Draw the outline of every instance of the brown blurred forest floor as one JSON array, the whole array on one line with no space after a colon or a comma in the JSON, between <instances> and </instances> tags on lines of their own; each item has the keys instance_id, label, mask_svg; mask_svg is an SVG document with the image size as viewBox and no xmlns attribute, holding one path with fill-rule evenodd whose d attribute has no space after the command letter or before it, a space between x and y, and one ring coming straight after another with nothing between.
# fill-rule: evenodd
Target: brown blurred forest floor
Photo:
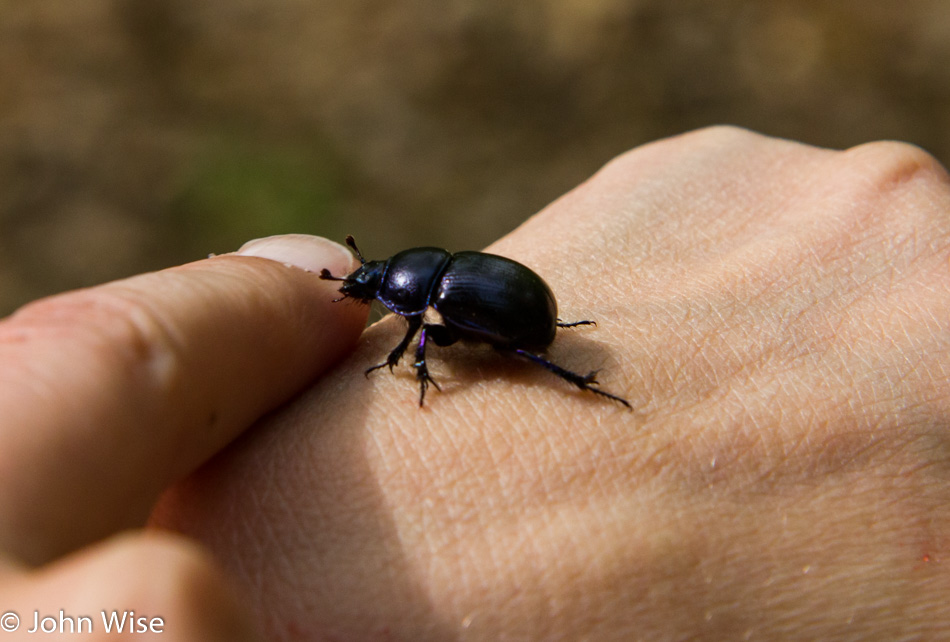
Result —
<instances>
[{"instance_id":1,"label":"brown blurred forest floor","mask_svg":"<svg viewBox=\"0 0 950 642\"><path fill-rule=\"evenodd\" d=\"M844 147L873 139L894 138L918 143L946 163L950 158L950 1L867 1L546 0L521 4L500 0L207 0L198 4L185 0L0 0L0 314L38 296L234 249L249 237L293 231L357 236L366 252L377 258L409 245L438 244L453 250L483 247L592 173L613 156L643 142L713 123L732 123L823 146Z\"/></svg>"}]
</instances>

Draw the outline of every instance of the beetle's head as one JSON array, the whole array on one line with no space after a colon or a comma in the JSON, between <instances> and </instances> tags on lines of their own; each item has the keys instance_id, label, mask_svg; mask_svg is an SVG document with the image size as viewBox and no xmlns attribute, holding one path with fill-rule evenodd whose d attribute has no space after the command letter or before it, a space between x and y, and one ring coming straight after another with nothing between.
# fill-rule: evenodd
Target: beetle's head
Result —
<instances>
[{"instance_id":1,"label":"beetle's head","mask_svg":"<svg viewBox=\"0 0 950 642\"><path fill-rule=\"evenodd\" d=\"M354 272L342 279L342 285L339 291L346 298L353 298L365 302L369 302L375 299L379 291L386 262L380 261L371 261L365 263Z\"/></svg>"},{"instance_id":2,"label":"beetle's head","mask_svg":"<svg viewBox=\"0 0 950 642\"><path fill-rule=\"evenodd\" d=\"M338 301L344 298L353 298L363 302L370 302L376 298L379 291L386 263L382 261L365 261L352 236L347 235L346 242L355 252L361 263L361 267L345 277L335 277L327 269L323 269L320 274L320 279L340 281L343 283L339 290L343 297L334 301Z\"/></svg>"}]
</instances>

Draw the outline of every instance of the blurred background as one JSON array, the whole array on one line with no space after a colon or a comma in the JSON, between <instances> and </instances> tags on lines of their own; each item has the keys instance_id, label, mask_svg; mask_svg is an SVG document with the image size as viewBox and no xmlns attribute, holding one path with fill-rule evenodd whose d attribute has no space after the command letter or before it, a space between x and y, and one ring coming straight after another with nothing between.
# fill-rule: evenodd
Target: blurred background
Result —
<instances>
[{"instance_id":1,"label":"blurred background","mask_svg":"<svg viewBox=\"0 0 950 642\"><path fill-rule=\"evenodd\" d=\"M642 143L713 123L729 123L836 149L883 137L916 142L947 164L950 159L950 3L945 0L717 0L400 0L0 0L0 315L35 297L233 250L249 238L285 232L317 233L339 240L351 232L367 254L380 259L408 246L434 244L453 250L480 249L592 174L613 156Z\"/></svg>"}]
</instances>

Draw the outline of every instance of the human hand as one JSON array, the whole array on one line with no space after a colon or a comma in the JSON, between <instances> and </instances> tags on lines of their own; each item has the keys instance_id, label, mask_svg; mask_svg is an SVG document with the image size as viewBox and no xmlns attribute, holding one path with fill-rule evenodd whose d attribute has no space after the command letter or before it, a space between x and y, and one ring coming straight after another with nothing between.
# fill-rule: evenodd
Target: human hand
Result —
<instances>
[{"instance_id":1,"label":"human hand","mask_svg":"<svg viewBox=\"0 0 950 642\"><path fill-rule=\"evenodd\" d=\"M429 370L442 387L421 410L410 366L362 377L402 336L404 320L389 317L367 331L356 353L304 394L163 498L153 520L202 540L241 579L258 615L275 639L547 640L712 639L888 639L947 635L950 576L944 570L950 526L948 395L950 295L950 191L945 173L928 155L907 146L887 142L834 152L718 127L645 146L622 157L489 249L535 268L558 294L562 319L593 318L599 326L560 331L549 356L579 372L600 367L603 388L629 398L634 412L572 388L539 368L504 358L482 345L432 350Z\"/></svg>"},{"instance_id":2,"label":"human hand","mask_svg":"<svg viewBox=\"0 0 950 642\"><path fill-rule=\"evenodd\" d=\"M131 612L148 629L158 626L166 640L232 640L253 637L255 630L234 589L199 547L181 537L151 532L118 532L143 524L161 490L191 472L263 414L278 405L345 354L358 337L365 321L365 309L332 305L333 287L313 274L277 261L315 270L328 266L344 273L354 262L345 248L314 237L291 236L257 241L242 248L244 256L228 255L35 302L0 323L0 575L1 636L6 641L19 616L18 635L91 628L99 640L118 637L106 633L101 612Z\"/></svg>"}]
</instances>

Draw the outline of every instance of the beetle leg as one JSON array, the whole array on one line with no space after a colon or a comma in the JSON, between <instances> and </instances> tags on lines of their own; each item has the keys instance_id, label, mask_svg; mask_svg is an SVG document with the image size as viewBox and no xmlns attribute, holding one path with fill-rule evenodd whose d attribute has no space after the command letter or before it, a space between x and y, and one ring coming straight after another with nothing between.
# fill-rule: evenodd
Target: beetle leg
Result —
<instances>
[{"instance_id":1,"label":"beetle leg","mask_svg":"<svg viewBox=\"0 0 950 642\"><path fill-rule=\"evenodd\" d=\"M420 385L420 407L423 406L424 398L429 382L441 391L441 389L437 382L429 375L425 358L425 350L427 338L427 333L431 333L432 340L438 345L446 345L439 341L445 337L441 331L446 327L434 324L425 324L422 328L419 341L416 352L416 361L414 365L416 369L416 375Z\"/></svg>"},{"instance_id":2,"label":"beetle leg","mask_svg":"<svg viewBox=\"0 0 950 642\"><path fill-rule=\"evenodd\" d=\"M582 375L565 369L537 355L522 349L514 348L513 352L528 359L583 390L587 390L618 402L630 409L632 409L628 401L618 396L602 390L597 387L598 383L596 377L597 370L592 371L586 375Z\"/></svg>"},{"instance_id":3,"label":"beetle leg","mask_svg":"<svg viewBox=\"0 0 950 642\"><path fill-rule=\"evenodd\" d=\"M578 326L583 325L595 325L596 327L596 322L591 320L584 320L573 322L563 322L559 319L556 320L557 327L564 328L569 328Z\"/></svg>"},{"instance_id":4,"label":"beetle leg","mask_svg":"<svg viewBox=\"0 0 950 642\"><path fill-rule=\"evenodd\" d=\"M413 316L405 317L408 323L408 328L404 337L401 341L389 354L385 362L379 363L367 369L363 374L367 376L373 371L383 367L388 366L391 372L402 356L415 335L418 331L422 324L422 314Z\"/></svg>"}]
</instances>

